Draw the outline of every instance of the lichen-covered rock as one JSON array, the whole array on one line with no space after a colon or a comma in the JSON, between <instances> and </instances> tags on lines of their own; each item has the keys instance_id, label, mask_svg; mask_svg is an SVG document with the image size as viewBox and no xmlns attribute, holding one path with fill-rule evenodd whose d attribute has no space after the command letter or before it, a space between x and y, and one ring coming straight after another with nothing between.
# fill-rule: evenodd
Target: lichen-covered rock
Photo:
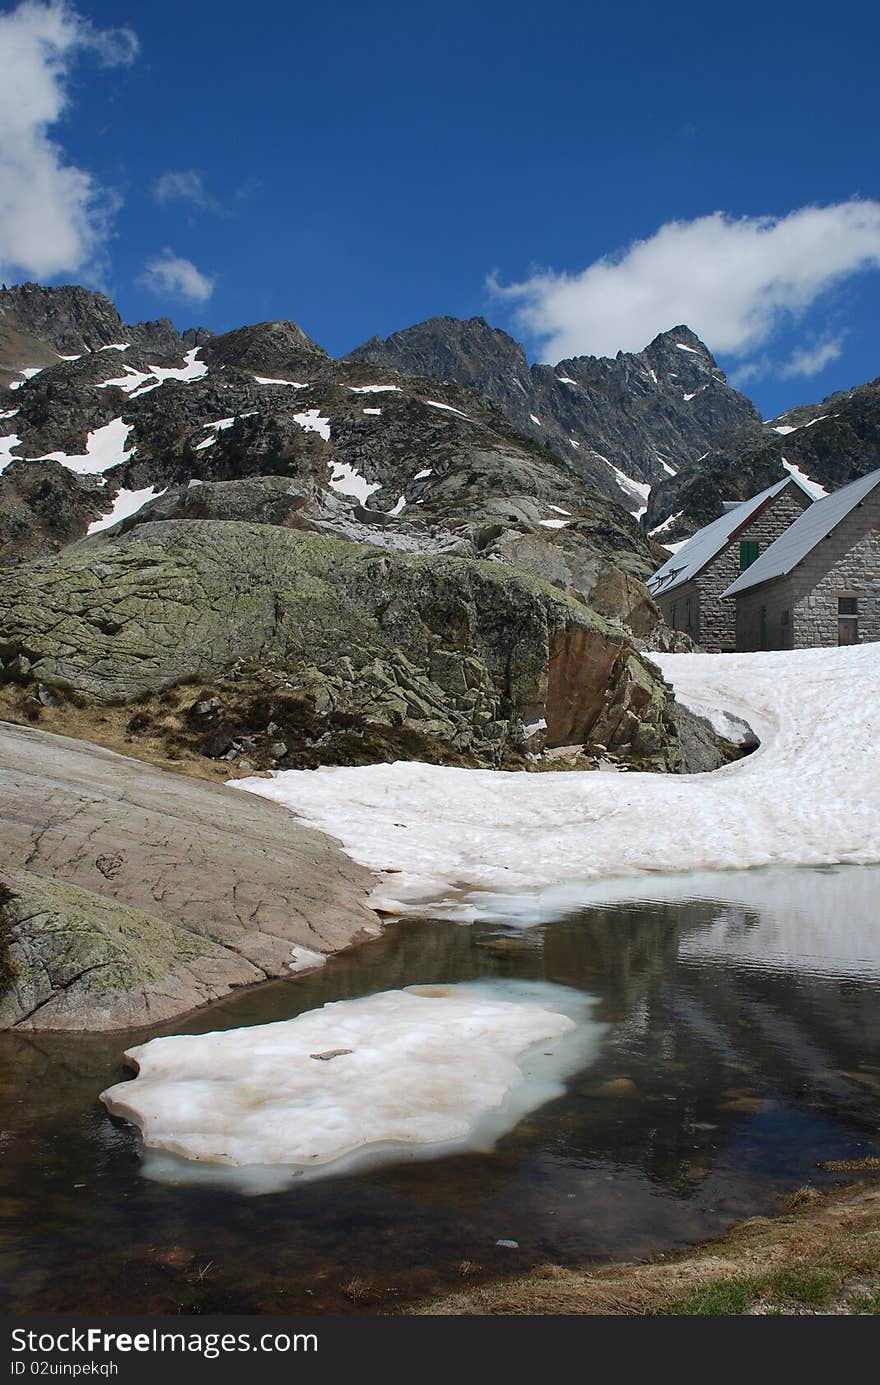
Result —
<instances>
[{"instance_id":1,"label":"lichen-covered rock","mask_svg":"<svg viewBox=\"0 0 880 1385\"><path fill-rule=\"evenodd\" d=\"M194 999L210 1001L233 986L262 979L263 974L240 957L189 930L115 900L27 871L6 868L5 875L11 894L3 907L8 937L9 984L0 998L0 1028L51 1029L123 1029L162 1019L192 1008Z\"/></svg>"},{"instance_id":2,"label":"lichen-covered rock","mask_svg":"<svg viewBox=\"0 0 880 1385\"><path fill-rule=\"evenodd\" d=\"M504 564L437 555L411 556L269 525L189 520L141 525L114 542L70 547L55 557L10 573L0 605L0 658L7 664L22 656L30 661L32 676L46 686L68 687L103 703L124 703L182 680L219 678L241 663L274 668L280 682L313 689L316 703L391 719L496 760L505 746L526 739L528 727L545 721L548 744L596 739L649 759L658 768L676 768L679 755L668 712L670 691L623 634L569 596Z\"/></svg>"},{"instance_id":3,"label":"lichen-covered rock","mask_svg":"<svg viewBox=\"0 0 880 1385\"><path fill-rule=\"evenodd\" d=\"M0 722L0 876L12 896L0 901L9 964L0 967L0 1027L95 1029L125 1028L169 1018L229 992L231 987L292 974L301 948L314 960L376 932L375 916L366 904L373 877L346 857L334 842L270 804L250 802L226 787L166 772L86 743Z\"/></svg>"}]
</instances>

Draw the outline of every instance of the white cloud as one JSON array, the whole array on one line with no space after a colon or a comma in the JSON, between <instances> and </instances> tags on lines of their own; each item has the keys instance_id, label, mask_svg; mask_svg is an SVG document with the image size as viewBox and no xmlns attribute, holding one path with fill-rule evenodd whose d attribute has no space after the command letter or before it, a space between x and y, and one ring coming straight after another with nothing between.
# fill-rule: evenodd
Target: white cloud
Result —
<instances>
[{"instance_id":1,"label":"white cloud","mask_svg":"<svg viewBox=\"0 0 880 1385\"><path fill-rule=\"evenodd\" d=\"M854 200L829 206L802 208L783 217L732 217L720 211L691 221L672 221L660 227L650 238L635 242L619 255L599 259L578 274L537 271L524 281L503 287L492 277L491 290L515 305L520 326L541 344L541 358L553 362L578 354L614 354L618 349L638 350L660 332L684 322L702 336L713 351L743 356L768 341L785 320L801 314L824 292L860 270L880 267L880 201Z\"/></svg>"},{"instance_id":2,"label":"white cloud","mask_svg":"<svg viewBox=\"0 0 880 1385\"><path fill-rule=\"evenodd\" d=\"M188 259L178 256L171 249L167 249L147 263L140 280L144 286L157 293L183 298L192 302L203 303L211 297L214 285L214 278L204 274Z\"/></svg>"},{"instance_id":3,"label":"white cloud","mask_svg":"<svg viewBox=\"0 0 880 1385\"><path fill-rule=\"evenodd\" d=\"M206 193L201 173L196 170L169 170L160 175L154 183L153 191L155 199L162 204L172 201L185 201L203 209L211 208L214 200Z\"/></svg>"},{"instance_id":4,"label":"white cloud","mask_svg":"<svg viewBox=\"0 0 880 1385\"><path fill-rule=\"evenodd\" d=\"M0 13L0 269L7 278L22 273L44 278L81 269L92 261L107 236L115 200L101 188L90 173L67 162L62 149L48 134L69 106L68 81L76 59L90 53L103 67L129 64L139 48L136 36L128 29L98 31L65 0L25 0L13 10Z\"/></svg>"},{"instance_id":5,"label":"white cloud","mask_svg":"<svg viewBox=\"0 0 880 1385\"><path fill-rule=\"evenodd\" d=\"M820 373L830 362L839 358L842 352L842 337L838 336L818 343L811 347L806 347L795 351L788 361L781 367L779 372L783 377L810 376Z\"/></svg>"}]
</instances>

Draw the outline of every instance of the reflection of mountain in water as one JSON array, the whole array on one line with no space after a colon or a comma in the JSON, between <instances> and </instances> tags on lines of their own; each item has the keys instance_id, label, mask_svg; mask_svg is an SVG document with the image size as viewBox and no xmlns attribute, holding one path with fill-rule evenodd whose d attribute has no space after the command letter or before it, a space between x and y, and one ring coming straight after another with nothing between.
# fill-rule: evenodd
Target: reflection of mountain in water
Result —
<instances>
[{"instance_id":1,"label":"reflection of mountain in water","mask_svg":"<svg viewBox=\"0 0 880 1385\"><path fill-rule=\"evenodd\" d=\"M560 982L574 977L603 998L596 1015L613 1023L599 1062L573 1085L565 1104L566 1136L559 1153L588 1150L597 1158L627 1161L668 1187L684 1192L713 1169L735 1126L754 1127L756 1141L762 1139L762 1122L799 1112L821 1125L831 1121L876 1139L880 1073L880 961L876 944L880 870L854 868L840 871L770 871L691 877L686 886L696 894L685 906L674 902L675 880L651 880L651 901L626 901L627 887L614 887L618 897L544 929L545 975ZM602 1086L623 1076L636 1085L638 1097L609 1099Z\"/></svg>"}]
</instances>

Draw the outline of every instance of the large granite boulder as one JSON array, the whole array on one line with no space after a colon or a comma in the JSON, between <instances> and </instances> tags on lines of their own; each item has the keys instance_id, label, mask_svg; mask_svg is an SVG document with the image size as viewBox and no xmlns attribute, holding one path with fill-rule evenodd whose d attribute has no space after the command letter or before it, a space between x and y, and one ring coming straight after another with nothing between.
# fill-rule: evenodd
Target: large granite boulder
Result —
<instances>
[{"instance_id":1,"label":"large granite boulder","mask_svg":"<svg viewBox=\"0 0 880 1385\"><path fill-rule=\"evenodd\" d=\"M9 572L0 604L0 657L8 671L26 668L45 685L70 689L99 703L127 703L182 681L219 679L242 664L271 668L286 687L313 685L332 705L436 735L493 763L505 747L540 733L540 744L596 743L621 749L653 769L677 769L680 758L669 712L671 693L655 669L640 658L626 635L573 598L505 564L436 554L412 556L278 526L204 520L142 524L116 540L70 546L55 557Z\"/></svg>"}]
</instances>

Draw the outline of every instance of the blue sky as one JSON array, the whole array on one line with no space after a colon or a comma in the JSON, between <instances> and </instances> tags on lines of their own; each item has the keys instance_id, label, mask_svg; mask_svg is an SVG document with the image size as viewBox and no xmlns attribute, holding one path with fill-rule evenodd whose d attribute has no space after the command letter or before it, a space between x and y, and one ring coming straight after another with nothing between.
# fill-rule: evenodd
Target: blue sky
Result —
<instances>
[{"instance_id":1,"label":"blue sky","mask_svg":"<svg viewBox=\"0 0 880 1385\"><path fill-rule=\"evenodd\" d=\"M0 2L0 60L34 76L0 113L0 265L5 279L100 283L130 320L168 313L180 327L199 322L217 331L266 318L292 317L333 354L435 314L482 315L523 339L534 359L639 348L661 329L687 320L767 415L880 374L875 328L880 306L880 181L873 95L880 24L873 5L743 4L725 9L701 4L460 2L428 8L382 0L373 4L173 3ZM30 160L52 183L35 226ZM41 81L46 100L30 102Z\"/></svg>"}]
</instances>

